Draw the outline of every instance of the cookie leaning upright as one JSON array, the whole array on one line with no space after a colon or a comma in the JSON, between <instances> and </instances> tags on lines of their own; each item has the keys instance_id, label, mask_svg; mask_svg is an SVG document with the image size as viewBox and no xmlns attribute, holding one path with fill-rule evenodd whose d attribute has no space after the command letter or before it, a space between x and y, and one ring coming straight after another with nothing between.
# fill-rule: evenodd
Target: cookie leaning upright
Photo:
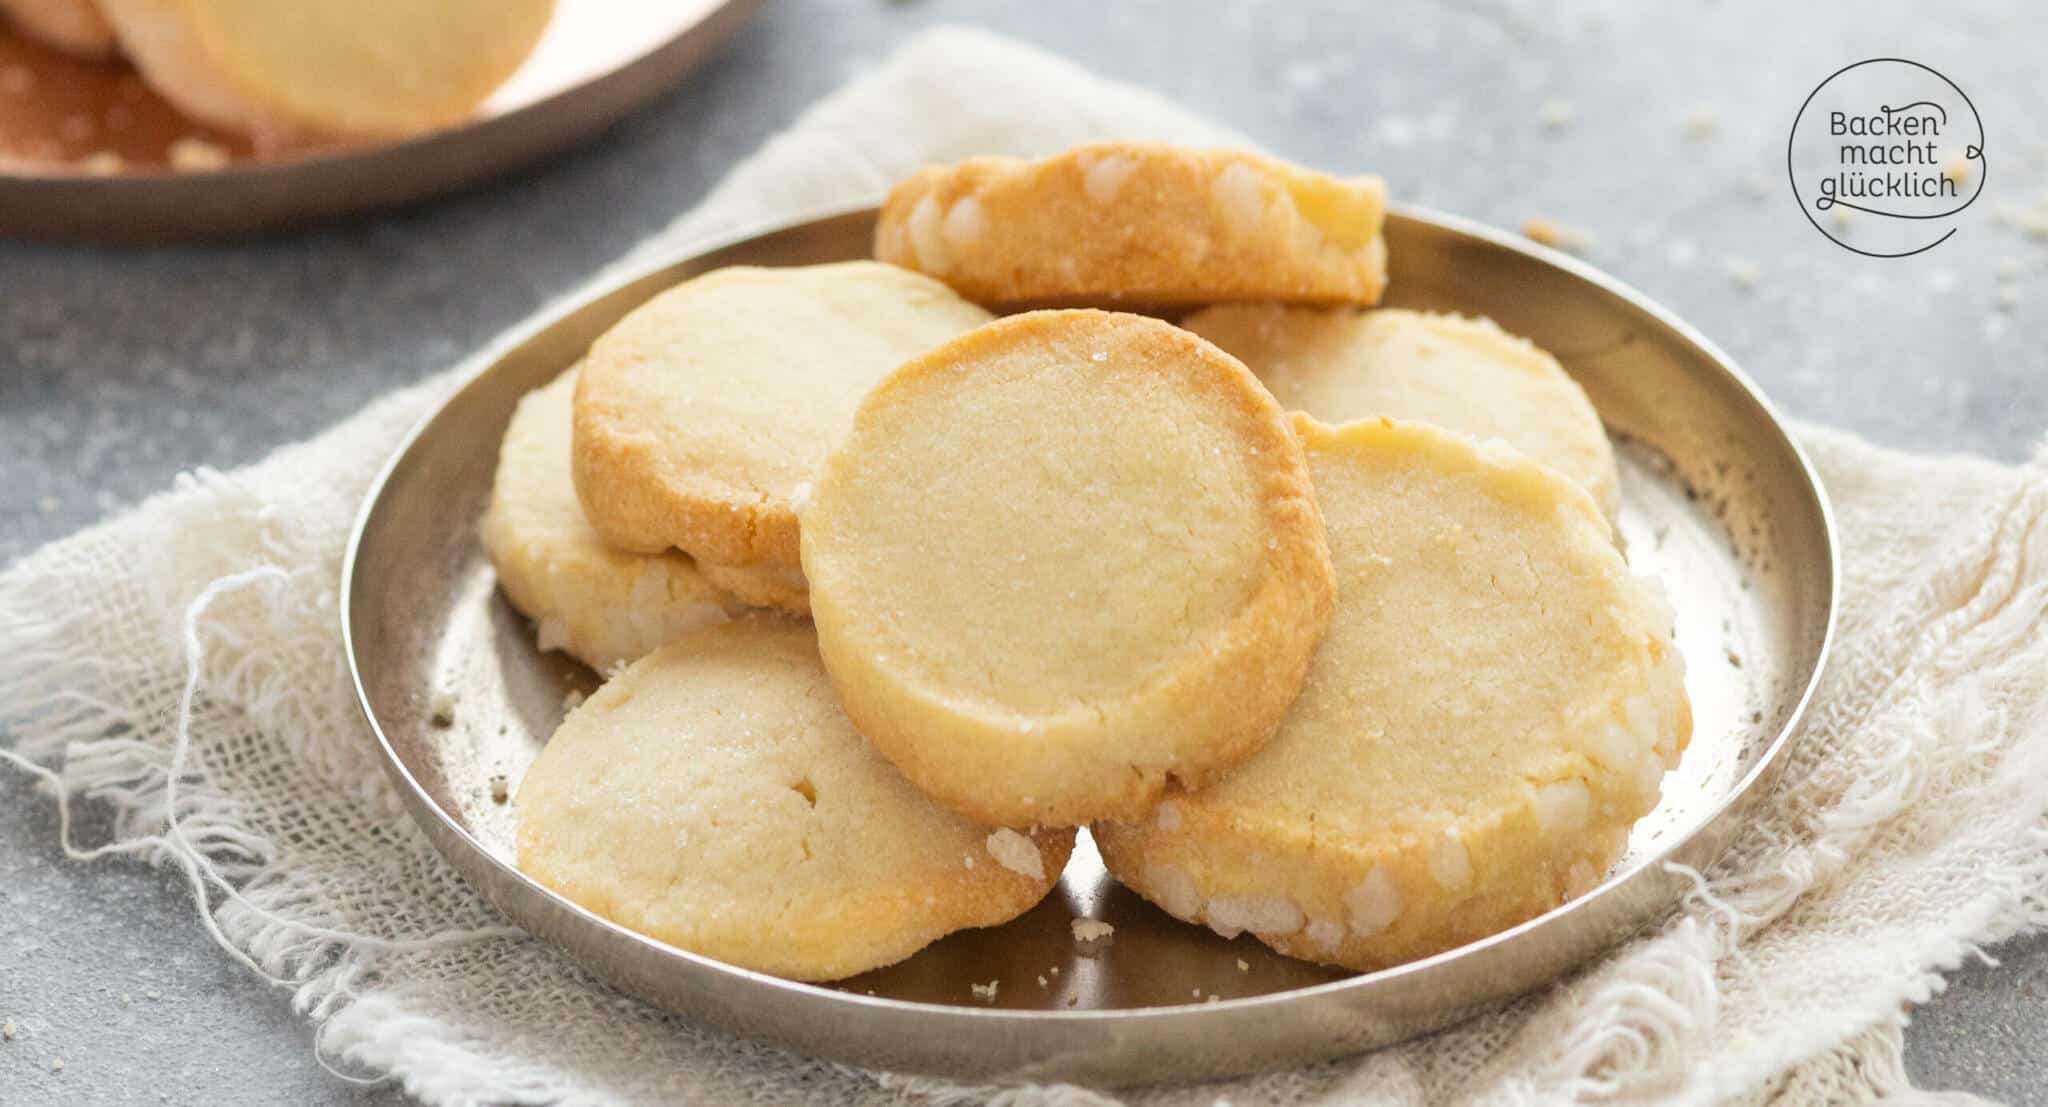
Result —
<instances>
[{"instance_id":1,"label":"cookie leaning upright","mask_svg":"<svg viewBox=\"0 0 2048 1107\"><path fill-rule=\"evenodd\" d=\"M1194 335L1149 317L1079 310L1034 312L998 320L905 364L874 389L820 474L803 522L803 561L824 660L849 714L867 737L914 782L949 806L983 820L1017 827L1141 815L1173 779L1197 787L1265 744L1295 695L1333 605L1330 563L1301 448L1274 399L1239 362Z\"/></svg>"},{"instance_id":2,"label":"cookie leaning upright","mask_svg":"<svg viewBox=\"0 0 2048 1107\"><path fill-rule=\"evenodd\" d=\"M1497 437L1587 488L1610 519L1619 509L1619 480L1612 448L1598 414L1581 387L1548 352L1486 319L1390 308L1367 311L1307 308L1266 303L1215 305L1180 322L1243 360L1285 406L1331 425L1378 417L1428 422L1481 440Z\"/></svg>"},{"instance_id":3,"label":"cookie leaning upright","mask_svg":"<svg viewBox=\"0 0 2048 1107\"><path fill-rule=\"evenodd\" d=\"M1386 282L1383 184L1377 177L1337 178L1246 151L1185 149L1156 143L1112 142L1082 146L1039 161L987 156L921 169L891 189L878 216L875 256L938 277L970 299L986 303L1067 300L1189 303L1228 299L1265 299L1325 303L1377 303Z\"/></svg>"},{"instance_id":4,"label":"cookie leaning upright","mask_svg":"<svg viewBox=\"0 0 2048 1107\"><path fill-rule=\"evenodd\" d=\"M572 369L522 398L507 428L481 532L484 547L513 606L535 622L540 649L562 649L601 673L638 659L681 633L738 613L742 607L707 580L687 556L675 551L639 555L608 547L585 519L571 479L572 394L578 371Z\"/></svg>"},{"instance_id":5,"label":"cookie leaning upright","mask_svg":"<svg viewBox=\"0 0 2048 1107\"><path fill-rule=\"evenodd\" d=\"M126 54L149 85L184 113L222 127L253 134L403 136L451 124L470 116L533 53L553 15L554 0L436 0L432 2L363 3L359 0L291 0L272 4L239 0L96 0Z\"/></svg>"},{"instance_id":6,"label":"cookie leaning upright","mask_svg":"<svg viewBox=\"0 0 2048 1107\"><path fill-rule=\"evenodd\" d=\"M1336 567L1338 607L1303 690L1274 741L1214 786L1163 800L1152 817L1093 827L1105 863L1118 880L1176 916L1233 936L1244 931L1290 955L1366 971L1425 956L1501 931L1590 889L1624 849L1632 824L1656 805L1663 773L1676 762L1692 727L1680 656L1669 640L1672 614L1652 588L1630 574L1590 496L1558 474L1501 444L1482 445L1426 424L1371 420L1332 429L1297 415Z\"/></svg>"},{"instance_id":7,"label":"cookie leaning upright","mask_svg":"<svg viewBox=\"0 0 2048 1107\"><path fill-rule=\"evenodd\" d=\"M863 740L834 701L808 626L776 615L755 615L687 634L624 670L566 718L517 786L518 864L527 875L590 911L674 946L747 968L802 980L838 979L898 961L954 930L1000 924L1033 907L1056 882L1073 846L1073 832L993 831L938 806L911 786Z\"/></svg>"},{"instance_id":8,"label":"cookie leaning upright","mask_svg":"<svg viewBox=\"0 0 2048 1107\"><path fill-rule=\"evenodd\" d=\"M802 613L797 510L825 456L846 429L868 388L904 361L989 320L990 316L931 279L890 265L859 261L789 268L729 267L692 279L648 301L591 344L575 397L575 480L589 521L608 542L623 549L651 553L677 547L692 555L727 588Z\"/></svg>"}]
</instances>

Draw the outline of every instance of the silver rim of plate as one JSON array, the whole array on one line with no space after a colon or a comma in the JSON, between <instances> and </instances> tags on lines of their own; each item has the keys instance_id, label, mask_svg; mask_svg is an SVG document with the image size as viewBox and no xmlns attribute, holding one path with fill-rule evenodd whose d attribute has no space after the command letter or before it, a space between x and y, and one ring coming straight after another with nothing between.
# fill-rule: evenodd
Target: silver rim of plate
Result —
<instances>
[{"instance_id":1,"label":"silver rim of plate","mask_svg":"<svg viewBox=\"0 0 2048 1107\"><path fill-rule=\"evenodd\" d=\"M1755 386L1714 346L1661 306L1577 260L1452 216L1406 207L1389 214L1390 305L1479 313L1551 350L1584 386L1617 442L1624 501L1619 527L1633 568L1661 579L1675 609L1695 715L1694 739L1657 810L1636 827L1627 856L1587 895L1499 935L1420 961L1363 976L1287 960L1247 936L1230 940L1170 918L1109 881L1085 836L1060 886L1035 910L1003 927L955 934L903 963L828 987L789 982L680 951L587 912L523 876L513 865L512 806L503 799L561 717L565 696L595 688L593 673L535 647L530 627L502 599L476 536L503 429L519 397L574 363L595 336L651 295L693 274L730 264L790 265L867 257L875 212L865 207L734 237L673 254L525 325L476 357L470 379L409 437L370 489L344 559L342 633L360 705L403 801L441 853L509 918L613 985L699 1022L859 1066L989 1080L1057 1080L1110 1085L1215 1078L1353 1053L1439 1029L1548 983L1665 915L1737 834L1781 771L1833 639L1839 570L1831 510L1810 464ZM1107 943L1076 943L1069 921L1083 914L1116 926ZM454 724L436 724L432 703L456 695ZM992 1003L970 989L999 981Z\"/></svg>"}]
</instances>

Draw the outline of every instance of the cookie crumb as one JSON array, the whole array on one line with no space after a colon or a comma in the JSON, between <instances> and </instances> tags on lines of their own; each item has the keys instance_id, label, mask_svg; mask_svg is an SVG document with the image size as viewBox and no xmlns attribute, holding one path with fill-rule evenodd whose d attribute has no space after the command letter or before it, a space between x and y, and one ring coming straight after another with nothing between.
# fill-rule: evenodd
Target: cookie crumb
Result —
<instances>
[{"instance_id":1,"label":"cookie crumb","mask_svg":"<svg viewBox=\"0 0 2048 1107\"><path fill-rule=\"evenodd\" d=\"M1043 858L1037 846L1030 838L1011 828L1000 828L990 833L985 843L986 851L1003 867L1033 880L1043 880L1045 876Z\"/></svg>"},{"instance_id":2,"label":"cookie crumb","mask_svg":"<svg viewBox=\"0 0 2048 1107\"><path fill-rule=\"evenodd\" d=\"M1943 177L1960 188L1968 182L1973 174L1973 167L1965 152L1951 152L1941 163L1940 169Z\"/></svg>"},{"instance_id":3,"label":"cookie crumb","mask_svg":"<svg viewBox=\"0 0 2048 1107\"><path fill-rule=\"evenodd\" d=\"M16 1023L11 1020L0 1022L0 1040L11 1041L15 1040L20 1032Z\"/></svg>"},{"instance_id":4,"label":"cookie crumb","mask_svg":"<svg viewBox=\"0 0 2048 1107\"><path fill-rule=\"evenodd\" d=\"M1521 229L1524 236L1542 245L1575 253L1583 251L1591 245L1592 237L1583 230L1560 223L1547 217L1537 216L1525 220Z\"/></svg>"},{"instance_id":5,"label":"cookie crumb","mask_svg":"<svg viewBox=\"0 0 2048 1107\"><path fill-rule=\"evenodd\" d=\"M1755 262L1746 258L1731 257L1727 260L1726 269L1729 279L1738 289L1746 291L1752 289L1760 282L1762 275L1761 267Z\"/></svg>"},{"instance_id":6,"label":"cookie crumb","mask_svg":"<svg viewBox=\"0 0 2048 1107\"><path fill-rule=\"evenodd\" d=\"M1036 977L1039 986L1044 989L1049 987L1049 983L1048 978L1042 974Z\"/></svg>"},{"instance_id":7,"label":"cookie crumb","mask_svg":"<svg viewBox=\"0 0 2048 1107\"><path fill-rule=\"evenodd\" d=\"M127 163L119 154L103 150L91 154L77 163L79 168L88 175L98 177L117 176L126 169Z\"/></svg>"},{"instance_id":8,"label":"cookie crumb","mask_svg":"<svg viewBox=\"0 0 2048 1107\"><path fill-rule=\"evenodd\" d=\"M1551 98L1539 105L1538 118L1546 129L1554 131L1561 130L1571 125L1575 118L1574 106L1567 100L1560 98Z\"/></svg>"},{"instance_id":9,"label":"cookie crumb","mask_svg":"<svg viewBox=\"0 0 2048 1107\"><path fill-rule=\"evenodd\" d=\"M167 151L170 168L179 172L203 172L216 171L226 168L230 162L229 150L216 143L193 135L176 140Z\"/></svg>"},{"instance_id":10,"label":"cookie crumb","mask_svg":"<svg viewBox=\"0 0 2048 1107\"><path fill-rule=\"evenodd\" d=\"M444 689L434 693L429 702L430 719L437 727L450 727L455 720L459 697L455 692Z\"/></svg>"},{"instance_id":11,"label":"cookie crumb","mask_svg":"<svg viewBox=\"0 0 2048 1107\"><path fill-rule=\"evenodd\" d=\"M1718 115L1712 108L1700 107L1689 112L1683 117L1681 124L1686 138L1693 141L1702 141L1712 137L1718 130Z\"/></svg>"},{"instance_id":12,"label":"cookie crumb","mask_svg":"<svg viewBox=\"0 0 2048 1107\"><path fill-rule=\"evenodd\" d=\"M1239 958L1236 962L1237 967L1240 972L1249 972L1250 966L1246 960Z\"/></svg>"},{"instance_id":13,"label":"cookie crumb","mask_svg":"<svg viewBox=\"0 0 2048 1107\"><path fill-rule=\"evenodd\" d=\"M508 801L510 793L508 781L503 774L494 774L490 779L489 784L491 797L494 803L502 805Z\"/></svg>"},{"instance_id":14,"label":"cookie crumb","mask_svg":"<svg viewBox=\"0 0 2048 1107\"><path fill-rule=\"evenodd\" d=\"M586 698L585 693L577 689L573 689L564 696L562 708L565 715L574 711L583 704Z\"/></svg>"},{"instance_id":15,"label":"cookie crumb","mask_svg":"<svg viewBox=\"0 0 2048 1107\"><path fill-rule=\"evenodd\" d=\"M994 1002L998 993L1000 980L992 980L986 984L971 984L970 988L974 997L985 1002Z\"/></svg>"},{"instance_id":16,"label":"cookie crumb","mask_svg":"<svg viewBox=\"0 0 2048 1107\"><path fill-rule=\"evenodd\" d=\"M1114 927L1105 921L1088 918L1074 918L1070 925L1074 940L1082 942L1093 942L1109 938L1114 934Z\"/></svg>"},{"instance_id":17,"label":"cookie crumb","mask_svg":"<svg viewBox=\"0 0 2048 1107\"><path fill-rule=\"evenodd\" d=\"M1995 296L1995 304L2000 311L2011 312L2020 302L2020 294L2016 284L2002 284L1997 288Z\"/></svg>"},{"instance_id":18,"label":"cookie crumb","mask_svg":"<svg viewBox=\"0 0 2048 1107\"><path fill-rule=\"evenodd\" d=\"M52 1073L60 1073L65 1070L66 1063L64 1059L60 1056L53 1056L49 1063L49 1068Z\"/></svg>"}]
</instances>

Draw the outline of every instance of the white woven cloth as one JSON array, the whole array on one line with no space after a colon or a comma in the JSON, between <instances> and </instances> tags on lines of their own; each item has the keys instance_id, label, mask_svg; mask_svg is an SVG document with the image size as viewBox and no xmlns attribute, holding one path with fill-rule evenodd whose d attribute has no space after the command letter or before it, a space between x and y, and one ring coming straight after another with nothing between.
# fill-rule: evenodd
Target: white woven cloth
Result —
<instances>
[{"instance_id":1,"label":"white woven cloth","mask_svg":"<svg viewBox=\"0 0 2048 1107\"><path fill-rule=\"evenodd\" d=\"M126 854L189 873L203 923L234 957L293 990L328 1062L392 1078L429 1104L879 1103L896 1102L1111 1103L1111 1097L1072 1088L975 1089L873 1075L730 1039L611 992L503 921L440 860L405 816L371 753L348 692L336 630L338 558L365 482L407 429L452 389L458 368L382 400L323 435L234 473L198 472L128 513L29 556L0 576L0 708L20 766L44 773L52 791L114 805L114 840L78 856ZM1123 1094L1136 1103L1303 1103L1812 1102L1909 1093L1898 1059L1905 1007L1940 988L1938 972L1982 945L2048 921L2048 457L2023 467L1905 455L1814 427L1802 432L1839 509L1847 565L1841 647L1783 787L1676 920L1565 984L1434 1038L1347 1061L1232 1084ZM1034 153L1108 135L1243 141L1157 98L980 32L935 31L809 112L645 250L869 196L921 163L989 152Z\"/></svg>"}]
</instances>

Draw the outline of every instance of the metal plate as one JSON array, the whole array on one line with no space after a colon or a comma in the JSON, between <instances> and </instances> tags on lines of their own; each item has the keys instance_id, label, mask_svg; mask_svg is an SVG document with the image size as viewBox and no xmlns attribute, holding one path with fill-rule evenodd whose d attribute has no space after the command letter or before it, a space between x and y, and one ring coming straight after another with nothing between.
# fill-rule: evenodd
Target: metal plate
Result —
<instances>
[{"instance_id":1,"label":"metal plate","mask_svg":"<svg viewBox=\"0 0 2048 1107\"><path fill-rule=\"evenodd\" d=\"M449 860L510 917L622 989L711 1024L862 1066L980 1078L1014 1077L1108 1083L1216 1077L1359 1051L1438 1028L1550 981L1667 911L1689 885L1659 862L1707 865L1773 783L1823 663L1834 619L1836 564L1828 506L1808 463L1751 384L1710 344L1651 302L1573 260L1453 218L1410 209L1389 217L1393 304L1481 313L1551 349L1583 384L1621 446L1624 536L1633 568L1661 578L1675 606L1695 715L1694 737L1657 810L1636 828L1627 856L1591 894L1493 938L1393 970L1355 976L1279 957L1248 936L1231 941L1172 919L1108 881L1086 836L1057 891L1010 925L951 936L902 963L829 988L791 983L684 953L611 924L554 895L515 871L511 805L493 801L492 778L516 784L563 714L565 694L594 687L592 673L535 647L529 626L503 602L475 536L502 432L519 397L561 371L622 314L676 281L723 265L821 262L866 256L873 212L836 215L745 238L656 267L527 328L481 358L482 370L413 436L369 494L344 568L344 632L363 709L410 811ZM1092 955L1076 947L1068 922L1083 913L1115 924L1114 940ZM460 693L454 726L433 726L428 703L443 688ZM994 1004L976 1001L971 984L1001 981Z\"/></svg>"},{"instance_id":2,"label":"metal plate","mask_svg":"<svg viewBox=\"0 0 2048 1107\"><path fill-rule=\"evenodd\" d=\"M105 241L153 241L276 229L356 211L415 200L498 174L592 135L675 83L749 20L761 0L682 0L673 4L630 0L558 0L554 15L531 57L465 123L401 141L363 145L329 141L256 151L246 139L193 122L159 97L125 63L79 60L31 42L0 20L0 236ZM200 139L227 157L223 168L196 172L172 170L170 148L184 139Z\"/></svg>"}]
</instances>

